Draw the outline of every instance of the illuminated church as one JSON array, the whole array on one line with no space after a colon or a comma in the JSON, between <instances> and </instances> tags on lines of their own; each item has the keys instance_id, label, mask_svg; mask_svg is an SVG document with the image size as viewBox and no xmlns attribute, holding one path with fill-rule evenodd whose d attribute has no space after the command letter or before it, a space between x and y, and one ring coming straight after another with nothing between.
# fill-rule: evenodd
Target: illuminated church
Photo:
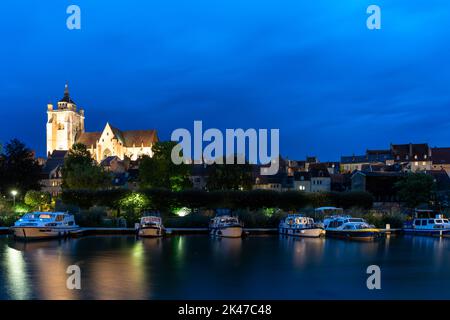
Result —
<instances>
[{"instance_id":1,"label":"illuminated church","mask_svg":"<svg viewBox=\"0 0 450 320\"><path fill-rule=\"evenodd\" d=\"M56 150L62 150L67 151L76 143L81 143L85 145L95 160L99 162L108 157L112 156L116 156L122 160L126 157L134 161L142 155L147 155L152 156L152 147L158 140L156 130L131 130L123 131L118 129L107 123L101 132L85 132L85 114L83 109L79 108L69 95L68 85L66 84L63 98L57 104L57 108L54 108L52 104L48 104L47 109L48 120L47 121L47 156L49 156Z\"/></svg>"}]
</instances>

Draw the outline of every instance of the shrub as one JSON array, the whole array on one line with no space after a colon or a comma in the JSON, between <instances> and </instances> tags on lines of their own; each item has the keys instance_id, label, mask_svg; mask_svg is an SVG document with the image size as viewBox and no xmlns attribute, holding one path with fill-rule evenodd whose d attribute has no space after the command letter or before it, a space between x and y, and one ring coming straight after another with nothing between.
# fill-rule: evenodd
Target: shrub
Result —
<instances>
[{"instance_id":1,"label":"shrub","mask_svg":"<svg viewBox=\"0 0 450 320\"><path fill-rule=\"evenodd\" d=\"M0 214L0 226L5 227L9 227L13 225L22 215L23 214L12 213L8 213L4 212Z\"/></svg>"},{"instance_id":2,"label":"shrub","mask_svg":"<svg viewBox=\"0 0 450 320\"><path fill-rule=\"evenodd\" d=\"M204 227L208 227L210 219L210 217L202 214L197 213L193 213L183 217L174 216L176 215L163 216L163 223L165 227L179 228L198 227L196 228Z\"/></svg>"},{"instance_id":3,"label":"shrub","mask_svg":"<svg viewBox=\"0 0 450 320\"><path fill-rule=\"evenodd\" d=\"M99 227L103 226L103 221L107 214L104 208L92 207L94 208L92 208L88 210L82 210L77 213L74 214L75 218L75 220L79 226L84 227Z\"/></svg>"}]
</instances>

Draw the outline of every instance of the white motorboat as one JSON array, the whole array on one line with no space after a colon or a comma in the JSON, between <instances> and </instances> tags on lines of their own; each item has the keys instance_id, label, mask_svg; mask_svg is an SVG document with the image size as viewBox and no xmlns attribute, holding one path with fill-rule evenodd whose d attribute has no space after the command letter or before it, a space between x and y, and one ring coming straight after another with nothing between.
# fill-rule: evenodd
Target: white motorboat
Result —
<instances>
[{"instance_id":1,"label":"white motorboat","mask_svg":"<svg viewBox=\"0 0 450 320\"><path fill-rule=\"evenodd\" d=\"M79 230L79 226L75 222L74 216L64 212L32 212L26 214L17 221L11 229L16 238L28 240L39 239L64 237L69 235L72 232Z\"/></svg>"},{"instance_id":2,"label":"white motorboat","mask_svg":"<svg viewBox=\"0 0 450 320\"><path fill-rule=\"evenodd\" d=\"M138 236L143 237L158 237L163 236L165 230L162 224L162 220L159 214L151 214L143 216L140 220L140 221L138 229Z\"/></svg>"},{"instance_id":3,"label":"white motorboat","mask_svg":"<svg viewBox=\"0 0 450 320\"><path fill-rule=\"evenodd\" d=\"M279 227L279 232L280 234L296 236L305 237L321 237L325 236L325 229L314 223L314 219L307 217L301 214L289 214L285 219L280 222Z\"/></svg>"},{"instance_id":4,"label":"white motorboat","mask_svg":"<svg viewBox=\"0 0 450 320\"><path fill-rule=\"evenodd\" d=\"M450 224L448 219L444 218L442 214L438 214L433 218L416 218L409 222L405 223L403 230L405 234L422 235L429 236L446 237L450 237Z\"/></svg>"},{"instance_id":5,"label":"white motorboat","mask_svg":"<svg viewBox=\"0 0 450 320\"><path fill-rule=\"evenodd\" d=\"M210 234L216 236L225 237L229 237L233 238L242 237L243 233L243 227L242 223L240 223L238 218L234 216L226 215L220 215L222 216L217 216L211 220L209 226Z\"/></svg>"},{"instance_id":6,"label":"white motorboat","mask_svg":"<svg viewBox=\"0 0 450 320\"><path fill-rule=\"evenodd\" d=\"M354 240L373 240L381 236L380 230L369 224L365 220L361 218L354 218L350 216L334 216L324 219L324 227L326 231L326 235L333 237L349 239Z\"/></svg>"}]
</instances>

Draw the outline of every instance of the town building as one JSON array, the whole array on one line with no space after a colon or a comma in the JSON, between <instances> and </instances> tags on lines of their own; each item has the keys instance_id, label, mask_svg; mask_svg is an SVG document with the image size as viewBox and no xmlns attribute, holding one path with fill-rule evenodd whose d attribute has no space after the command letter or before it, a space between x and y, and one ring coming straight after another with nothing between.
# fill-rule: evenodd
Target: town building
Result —
<instances>
[{"instance_id":1,"label":"town building","mask_svg":"<svg viewBox=\"0 0 450 320\"><path fill-rule=\"evenodd\" d=\"M341 156L340 165L341 173L350 173L355 171L362 170L362 167L369 164L369 161L366 155L353 155L351 156Z\"/></svg>"},{"instance_id":2,"label":"town building","mask_svg":"<svg viewBox=\"0 0 450 320\"><path fill-rule=\"evenodd\" d=\"M340 171L342 173L351 173L355 171L363 171L368 165L372 166L376 165L381 166L386 166L399 165L405 171L415 172L420 171L430 170L432 166L432 151L428 144L391 144L390 149L382 150L366 150L365 155L341 156Z\"/></svg>"},{"instance_id":3,"label":"town building","mask_svg":"<svg viewBox=\"0 0 450 320\"><path fill-rule=\"evenodd\" d=\"M76 143L81 143L85 145L95 160L99 163L104 159L112 156L116 156L122 160L128 158L131 160L135 160L144 155L153 156L152 147L158 140L156 130L152 129L146 130L120 130L107 123L101 132L85 132L85 114L83 109L79 108L70 96L68 86L66 83L63 97L57 104L57 108L54 108L52 104L48 104L47 109L47 156L51 155L54 150L67 151Z\"/></svg>"},{"instance_id":4,"label":"town building","mask_svg":"<svg viewBox=\"0 0 450 320\"><path fill-rule=\"evenodd\" d=\"M331 191L331 177L326 164L320 163L309 164L309 171L311 178L311 185L310 192L327 192Z\"/></svg>"},{"instance_id":5,"label":"town building","mask_svg":"<svg viewBox=\"0 0 450 320\"><path fill-rule=\"evenodd\" d=\"M288 176L286 172L279 172L274 175L259 175L255 180L255 184L253 185L253 189L271 190L276 191L284 191L293 190L294 186L294 181L293 176Z\"/></svg>"},{"instance_id":6,"label":"town building","mask_svg":"<svg viewBox=\"0 0 450 320\"><path fill-rule=\"evenodd\" d=\"M434 170L441 170L441 169L445 170L448 175L450 175L450 148L438 148L436 147L431 149L432 158L432 162L431 169Z\"/></svg>"},{"instance_id":7,"label":"town building","mask_svg":"<svg viewBox=\"0 0 450 320\"><path fill-rule=\"evenodd\" d=\"M295 172L294 175L294 183L293 181L294 186L294 190L299 191L310 192L311 190L311 175L309 172L303 171L301 172Z\"/></svg>"},{"instance_id":8,"label":"town building","mask_svg":"<svg viewBox=\"0 0 450 320\"><path fill-rule=\"evenodd\" d=\"M432 151L430 147L426 143L422 144L414 144L411 143L407 144L401 144L397 145L391 144L391 153L393 157L393 162L398 163L404 165L405 171L409 171L414 172L420 171L431 170L432 162Z\"/></svg>"},{"instance_id":9,"label":"town building","mask_svg":"<svg viewBox=\"0 0 450 320\"><path fill-rule=\"evenodd\" d=\"M40 183L42 187L40 190L51 193L52 197L56 197L61 194L62 190L62 169L64 164L64 160L67 154L67 151L58 150L54 150L43 165L41 173L42 179L41 177Z\"/></svg>"}]
</instances>

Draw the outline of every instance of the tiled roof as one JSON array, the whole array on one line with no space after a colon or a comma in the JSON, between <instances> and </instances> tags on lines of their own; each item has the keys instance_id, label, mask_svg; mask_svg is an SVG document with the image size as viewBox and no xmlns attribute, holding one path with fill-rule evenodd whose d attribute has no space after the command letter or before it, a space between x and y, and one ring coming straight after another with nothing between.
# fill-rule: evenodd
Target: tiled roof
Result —
<instances>
[{"instance_id":1,"label":"tiled roof","mask_svg":"<svg viewBox=\"0 0 450 320\"><path fill-rule=\"evenodd\" d=\"M156 134L156 130L132 130L122 131L112 126L110 126L116 138L126 147L142 147L140 146L148 147L152 146L152 145L159 140ZM93 145L95 146L100 138L102 133L100 132L84 132L79 135L76 142L81 143L89 147Z\"/></svg>"},{"instance_id":2,"label":"tiled roof","mask_svg":"<svg viewBox=\"0 0 450 320\"><path fill-rule=\"evenodd\" d=\"M59 167L62 167L64 164L64 159L67 153L67 151L58 150L54 150L53 152L48 158L45 164L41 170L42 174L48 175L49 174L54 170Z\"/></svg>"},{"instance_id":3,"label":"tiled roof","mask_svg":"<svg viewBox=\"0 0 450 320\"><path fill-rule=\"evenodd\" d=\"M110 127L114 135L121 143L125 145L125 141L123 137L122 131L117 128L110 125Z\"/></svg>"},{"instance_id":4,"label":"tiled roof","mask_svg":"<svg viewBox=\"0 0 450 320\"><path fill-rule=\"evenodd\" d=\"M142 145L145 147L149 147L153 145L154 143L158 141L158 136L157 138L156 130L150 129L152 130L135 130L121 131L124 140L124 144L126 147L130 147L134 146L139 147Z\"/></svg>"},{"instance_id":5,"label":"tiled roof","mask_svg":"<svg viewBox=\"0 0 450 320\"><path fill-rule=\"evenodd\" d=\"M302 171L300 172L295 172L294 175L294 180L297 181L309 181L311 179L311 175L310 172Z\"/></svg>"},{"instance_id":6,"label":"tiled roof","mask_svg":"<svg viewBox=\"0 0 450 320\"><path fill-rule=\"evenodd\" d=\"M412 161L417 160L421 161L427 159L429 154L429 148L428 144L402 144L396 145L392 144L391 147L392 152L396 160L401 160ZM417 159L414 157L417 156Z\"/></svg>"},{"instance_id":7,"label":"tiled roof","mask_svg":"<svg viewBox=\"0 0 450 320\"><path fill-rule=\"evenodd\" d=\"M366 155L354 155L352 156L341 156L341 163L345 164L358 163L367 163L368 161L368 159Z\"/></svg>"},{"instance_id":8,"label":"tiled roof","mask_svg":"<svg viewBox=\"0 0 450 320\"><path fill-rule=\"evenodd\" d=\"M87 147L91 147L93 144L95 147L101 135L101 132L85 132L80 134L76 141L77 143L81 143L87 146Z\"/></svg>"},{"instance_id":9,"label":"tiled roof","mask_svg":"<svg viewBox=\"0 0 450 320\"><path fill-rule=\"evenodd\" d=\"M330 177L327 167L324 163L316 163L314 164L310 164L309 167L309 171L311 175L311 177Z\"/></svg>"},{"instance_id":10,"label":"tiled roof","mask_svg":"<svg viewBox=\"0 0 450 320\"><path fill-rule=\"evenodd\" d=\"M432 159L433 165L446 164L450 164L450 148L432 148Z\"/></svg>"},{"instance_id":11,"label":"tiled roof","mask_svg":"<svg viewBox=\"0 0 450 320\"><path fill-rule=\"evenodd\" d=\"M100 165L103 166L110 166L112 161L116 159L120 160L120 158L116 156L109 156L107 157L101 161Z\"/></svg>"}]
</instances>

